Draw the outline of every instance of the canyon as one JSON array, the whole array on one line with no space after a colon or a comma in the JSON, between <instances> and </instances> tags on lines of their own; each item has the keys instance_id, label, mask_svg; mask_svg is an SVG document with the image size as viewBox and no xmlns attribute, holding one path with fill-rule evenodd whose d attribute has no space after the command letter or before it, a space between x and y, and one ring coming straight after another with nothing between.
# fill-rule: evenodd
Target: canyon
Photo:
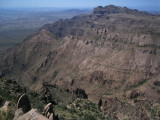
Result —
<instances>
[{"instance_id":1,"label":"canyon","mask_svg":"<svg viewBox=\"0 0 160 120\"><path fill-rule=\"evenodd\" d=\"M86 98L99 105L108 119L160 119L160 106L159 102L160 96L160 36L160 16L136 10L109 5L105 7L98 6L90 15L79 15L70 19L62 20L42 26L39 31L29 36L21 43L9 49L0 55L0 77L14 80L21 84L28 87L34 91L40 91L44 84L54 86L63 91L67 91L75 93L82 98Z\"/></svg>"}]
</instances>

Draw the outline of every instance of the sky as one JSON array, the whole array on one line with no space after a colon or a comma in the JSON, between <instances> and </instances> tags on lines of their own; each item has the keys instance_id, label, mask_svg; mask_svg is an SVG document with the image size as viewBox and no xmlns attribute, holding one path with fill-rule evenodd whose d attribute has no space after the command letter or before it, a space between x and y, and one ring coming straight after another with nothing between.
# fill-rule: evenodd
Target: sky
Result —
<instances>
[{"instance_id":1,"label":"sky","mask_svg":"<svg viewBox=\"0 0 160 120\"><path fill-rule=\"evenodd\" d=\"M0 8L29 8L44 7L48 7L65 8L87 8L99 6L101 5L102 6L111 5L109 4L120 6L125 6L131 8L135 8L135 9L139 8L154 9L160 9L160 0L0 0Z\"/></svg>"}]
</instances>

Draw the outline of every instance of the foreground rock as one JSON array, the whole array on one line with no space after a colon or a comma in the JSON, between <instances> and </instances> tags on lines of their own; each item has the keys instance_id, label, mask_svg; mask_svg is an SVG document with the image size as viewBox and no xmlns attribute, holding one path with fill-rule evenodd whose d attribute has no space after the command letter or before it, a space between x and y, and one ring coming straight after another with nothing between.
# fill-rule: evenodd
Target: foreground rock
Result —
<instances>
[{"instance_id":1,"label":"foreground rock","mask_svg":"<svg viewBox=\"0 0 160 120\"><path fill-rule=\"evenodd\" d=\"M24 95L21 95L18 101L17 106L18 110L20 108L22 108L23 112L24 113L25 113L31 110L31 107L30 102L27 95L26 94L22 94Z\"/></svg>"},{"instance_id":2,"label":"foreground rock","mask_svg":"<svg viewBox=\"0 0 160 120\"><path fill-rule=\"evenodd\" d=\"M14 116L13 120L16 120L25 113L23 112L22 108L20 108L16 110Z\"/></svg>"},{"instance_id":3,"label":"foreground rock","mask_svg":"<svg viewBox=\"0 0 160 120\"><path fill-rule=\"evenodd\" d=\"M10 101L6 101L3 106L3 107L0 108L0 111L6 113L9 111L9 108L11 104Z\"/></svg>"},{"instance_id":4,"label":"foreground rock","mask_svg":"<svg viewBox=\"0 0 160 120\"><path fill-rule=\"evenodd\" d=\"M53 111L53 107L52 103L47 104L44 108L43 113L43 115L39 114L37 110L38 109L31 109L30 101L29 100L27 95L25 94L24 94L20 96L17 104L17 108L18 108L15 113L14 120L59 120L58 118L58 114L56 117Z\"/></svg>"},{"instance_id":5,"label":"foreground rock","mask_svg":"<svg viewBox=\"0 0 160 120\"><path fill-rule=\"evenodd\" d=\"M58 115L55 116L53 109L53 107L52 103L49 103L44 107L43 114L45 116L50 120L59 120L58 117Z\"/></svg>"},{"instance_id":6,"label":"foreground rock","mask_svg":"<svg viewBox=\"0 0 160 120\"><path fill-rule=\"evenodd\" d=\"M23 115L18 118L17 120L52 120L54 119L49 119L42 115L38 113L36 109L31 109L30 111ZM16 119L15 118L15 120L16 120Z\"/></svg>"}]
</instances>

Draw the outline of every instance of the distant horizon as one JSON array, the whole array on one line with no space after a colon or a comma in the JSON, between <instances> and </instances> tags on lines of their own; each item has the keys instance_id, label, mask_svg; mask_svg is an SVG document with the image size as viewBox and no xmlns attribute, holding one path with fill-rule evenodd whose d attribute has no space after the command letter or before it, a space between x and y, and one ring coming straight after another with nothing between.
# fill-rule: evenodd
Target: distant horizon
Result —
<instances>
[{"instance_id":1,"label":"distant horizon","mask_svg":"<svg viewBox=\"0 0 160 120\"><path fill-rule=\"evenodd\" d=\"M95 8L95 7L99 7L97 6L93 7L3 7L5 8L1 7L0 8L1 9L5 9L3 10L9 9L13 9L17 10L26 9L27 10L32 9L30 10L34 9L36 10L37 9L48 9L57 11L64 10L72 10L70 9L84 10L86 9L91 10ZM118 6L121 7L126 7L130 9L136 9L140 11L155 11L160 12L160 8L158 7L134 7L122 6ZM119 5L114 5L117 6ZM110 5L112 5L111 3ZM106 6L108 6L107 4Z\"/></svg>"},{"instance_id":2,"label":"distant horizon","mask_svg":"<svg viewBox=\"0 0 160 120\"><path fill-rule=\"evenodd\" d=\"M15 1L7 0L0 0L0 8L3 9L25 9L32 8L30 9L37 8L45 8L70 9L91 9L96 7L99 6L115 5L116 6L127 7L133 9L143 10L148 11L156 11L154 10L160 11L160 0L154 0L154 3L153 0L118 0L86 0L75 0L39 0L13 0Z\"/></svg>"}]
</instances>

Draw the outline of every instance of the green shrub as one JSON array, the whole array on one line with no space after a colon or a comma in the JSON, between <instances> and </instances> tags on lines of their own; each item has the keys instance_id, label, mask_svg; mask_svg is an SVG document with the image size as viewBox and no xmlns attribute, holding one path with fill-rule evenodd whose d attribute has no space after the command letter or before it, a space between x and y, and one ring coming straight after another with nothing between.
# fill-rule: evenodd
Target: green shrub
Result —
<instances>
[{"instance_id":1,"label":"green shrub","mask_svg":"<svg viewBox=\"0 0 160 120\"><path fill-rule=\"evenodd\" d=\"M96 120L96 119L93 115L89 114L85 114L84 116L84 120Z\"/></svg>"},{"instance_id":2,"label":"green shrub","mask_svg":"<svg viewBox=\"0 0 160 120\"><path fill-rule=\"evenodd\" d=\"M0 120L12 120L13 118L13 116L10 111L6 112L8 113L0 112Z\"/></svg>"}]
</instances>

